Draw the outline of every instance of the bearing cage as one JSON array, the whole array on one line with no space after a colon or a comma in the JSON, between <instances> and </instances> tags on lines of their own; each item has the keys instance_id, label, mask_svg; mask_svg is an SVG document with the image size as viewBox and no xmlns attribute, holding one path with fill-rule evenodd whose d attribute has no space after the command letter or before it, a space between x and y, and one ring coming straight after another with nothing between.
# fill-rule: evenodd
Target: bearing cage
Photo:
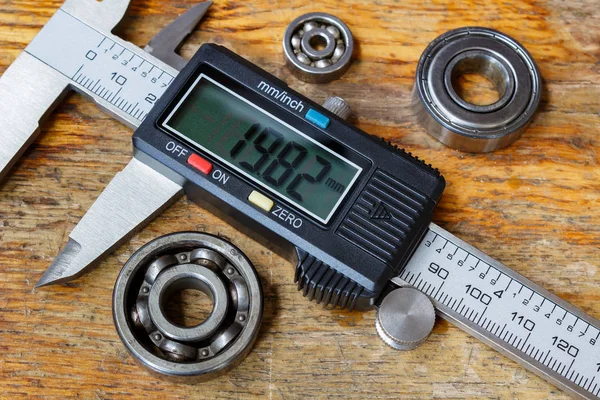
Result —
<instances>
[{"instance_id":1,"label":"bearing cage","mask_svg":"<svg viewBox=\"0 0 600 400\"><path fill-rule=\"evenodd\" d=\"M463 151L476 153L493 151L508 146L521 136L530 122L541 101L542 82L538 67L532 57L524 47L511 37L492 29L477 27L464 27L447 32L432 41L421 55L416 72L416 79L411 98L411 105L420 123L429 134L447 146ZM514 82L515 92L507 99L501 99L496 103L486 106L473 106L471 110L467 109L460 115L448 111L447 106L465 108L449 94L444 79L446 69L460 54L479 49L485 52L500 63L508 66L507 70ZM468 39L481 39L482 45L465 47L447 59L436 60L441 51L449 45L457 45ZM431 67L436 61L444 65L444 71L431 82ZM500 53L485 46L485 42L505 46ZM527 99L526 104L513 110L506 109L523 98ZM527 71L527 76L514 72L521 67L518 63L522 63ZM509 122L500 116L500 111L511 117ZM492 107L501 101L507 103L496 109ZM439 97L445 98L446 101L440 102Z\"/></svg>"},{"instance_id":2,"label":"bearing cage","mask_svg":"<svg viewBox=\"0 0 600 400\"><path fill-rule=\"evenodd\" d=\"M117 331L122 341L137 362L158 376L172 380L189 383L205 381L226 372L243 360L250 350L257 336L262 319L263 305L262 288L257 274L251 263L239 249L223 239L203 233L183 232L161 237L147 244L137 251L125 265L116 282L113 297L113 317ZM159 330L147 311L139 308L140 294L149 295L152 289L147 277L158 279L163 271L170 271L177 266L201 271L208 270L230 284L226 284L229 305L227 314L215 331L209 336L200 340L178 341ZM208 258L202 257L199 253L216 255L222 259L221 265ZM194 327L182 329L192 329L203 325Z\"/></svg>"}]
</instances>

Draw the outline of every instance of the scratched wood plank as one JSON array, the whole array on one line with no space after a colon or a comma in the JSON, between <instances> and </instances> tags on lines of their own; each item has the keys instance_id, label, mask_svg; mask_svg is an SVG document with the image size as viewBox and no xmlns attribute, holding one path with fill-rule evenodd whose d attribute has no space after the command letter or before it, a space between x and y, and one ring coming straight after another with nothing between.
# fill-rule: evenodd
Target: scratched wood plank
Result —
<instances>
[{"instance_id":1,"label":"scratched wood plank","mask_svg":"<svg viewBox=\"0 0 600 400\"><path fill-rule=\"evenodd\" d=\"M33 285L66 241L68 234L115 173L127 163L131 153L129 130L74 94L63 103L44 126L44 132L0 188L0 393L3 398L35 397L122 398L388 398L419 399L425 398L564 399L568 396L446 322L439 321L429 342L411 353L393 353L375 336L374 313L328 311L303 299L293 284L293 268L285 261L187 200L181 200L89 274L65 286L34 290ZM288 82L294 88L319 102L333 94L346 98L355 110L355 123L363 130L390 139L440 168L449 184L434 221L594 316L600 317L600 238L600 170L598 163L600 120L600 11L595 0L558 1L472 0L458 2L421 0L387 1L256 1L215 1L208 18L181 50L189 58L200 44L209 41L222 44ZM198 386L174 384L151 377L134 363L118 339L111 318L111 290L121 266L136 249L155 237L179 230L197 230L229 236L254 261L265 287L266 303L264 325L254 350L238 368L220 379ZM534 56L544 78L545 88L541 108L526 134L510 148L487 155L466 155L443 146L423 133L408 107L417 59L429 41L449 29L468 25L481 25L499 29L521 41ZM284 68L280 43L285 27L295 17L308 11L326 11L341 17L351 28L358 43L355 62L343 79L326 85L311 85L298 81ZM0 0L0 73L11 63L61 4L58 0ZM134 0L120 35L138 45L143 46L157 30L192 5L193 1Z\"/></svg>"}]
</instances>

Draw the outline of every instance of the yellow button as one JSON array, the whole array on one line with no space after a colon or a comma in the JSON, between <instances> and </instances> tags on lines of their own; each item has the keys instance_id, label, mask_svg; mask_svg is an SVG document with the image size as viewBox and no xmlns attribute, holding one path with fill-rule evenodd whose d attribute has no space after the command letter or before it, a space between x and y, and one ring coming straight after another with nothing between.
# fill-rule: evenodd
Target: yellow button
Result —
<instances>
[{"instance_id":1,"label":"yellow button","mask_svg":"<svg viewBox=\"0 0 600 400\"><path fill-rule=\"evenodd\" d=\"M248 198L249 201L267 212L270 212L274 205L274 202L269 198L261 193L257 191L253 191Z\"/></svg>"}]
</instances>

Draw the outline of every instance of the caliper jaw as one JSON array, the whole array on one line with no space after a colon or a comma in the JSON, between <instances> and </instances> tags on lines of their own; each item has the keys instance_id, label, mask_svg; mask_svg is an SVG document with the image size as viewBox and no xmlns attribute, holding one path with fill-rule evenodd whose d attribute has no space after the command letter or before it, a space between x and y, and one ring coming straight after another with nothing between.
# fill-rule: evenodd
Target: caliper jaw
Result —
<instances>
[{"instance_id":1,"label":"caliper jaw","mask_svg":"<svg viewBox=\"0 0 600 400\"><path fill-rule=\"evenodd\" d=\"M115 249L138 230L147 224L183 194L183 187L145 164L133 158L123 171L119 172L87 212L69 236L69 241L35 286L36 287L65 282L75 279Z\"/></svg>"},{"instance_id":2,"label":"caliper jaw","mask_svg":"<svg viewBox=\"0 0 600 400\"><path fill-rule=\"evenodd\" d=\"M66 282L76 278L92 267L160 213L177 199L183 195L183 181L176 176L164 175L134 157L123 171L117 174L70 234L68 242L35 286L37 287ZM176 54L176 50L204 16L212 2L204 2L195 6L158 33L144 50L177 70L183 68L187 61ZM86 21L93 16L88 9L81 9L81 1L70 0L64 6ZM107 16L116 26L126 9L123 2L113 0L109 3L122 3L119 10ZM112 113L108 107L107 112Z\"/></svg>"},{"instance_id":3,"label":"caliper jaw","mask_svg":"<svg viewBox=\"0 0 600 400\"><path fill-rule=\"evenodd\" d=\"M196 5L155 35L144 49L145 51L179 71L183 69L188 61L176 53L179 48L180 48L184 41L192 32L195 26L198 24L212 4L212 1L207 1Z\"/></svg>"}]
</instances>

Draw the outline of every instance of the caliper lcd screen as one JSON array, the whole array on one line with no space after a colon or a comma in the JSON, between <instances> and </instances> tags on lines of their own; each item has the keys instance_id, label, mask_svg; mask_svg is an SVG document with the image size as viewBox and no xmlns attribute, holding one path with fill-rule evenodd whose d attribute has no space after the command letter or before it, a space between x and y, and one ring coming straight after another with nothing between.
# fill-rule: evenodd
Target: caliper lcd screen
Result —
<instances>
[{"instance_id":1,"label":"caliper lcd screen","mask_svg":"<svg viewBox=\"0 0 600 400\"><path fill-rule=\"evenodd\" d=\"M327 148L318 142L202 73L163 122L164 128L186 139L273 193L308 213L323 223L327 223L361 172L360 167Z\"/></svg>"}]
</instances>

